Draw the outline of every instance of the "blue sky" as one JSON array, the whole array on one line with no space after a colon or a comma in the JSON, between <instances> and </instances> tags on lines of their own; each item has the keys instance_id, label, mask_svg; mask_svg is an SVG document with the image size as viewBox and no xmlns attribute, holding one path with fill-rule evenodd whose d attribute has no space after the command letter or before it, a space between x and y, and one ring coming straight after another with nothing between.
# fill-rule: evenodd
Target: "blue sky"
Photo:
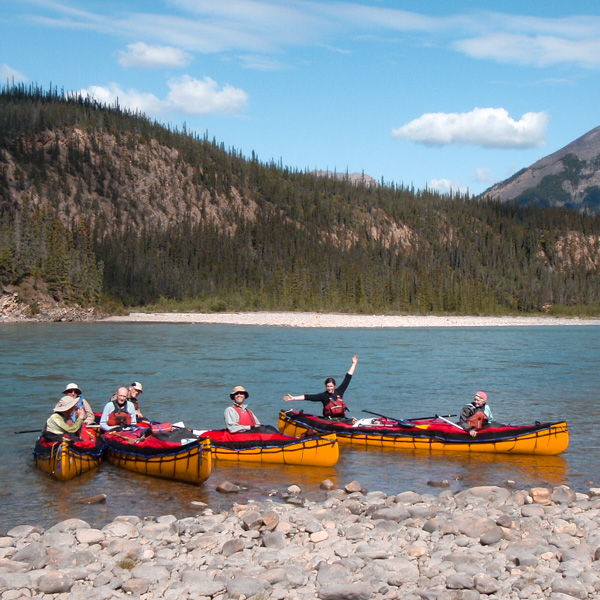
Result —
<instances>
[{"instance_id":1,"label":"blue sky","mask_svg":"<svg viewBox=\"0 0 600 600\"><path fill-rule=\"evenodd\" d=\"M293 168L363 172L378 180L422 188L466 190L475 195L600 125L600 6L596 1L414 1L359 0L355 2L235 0L0 0L0 79L86 93L107 102L138 109L159 122L198 132L248 156L254 151L262 162L276 161Z\"/></svg>"}]
</instances>

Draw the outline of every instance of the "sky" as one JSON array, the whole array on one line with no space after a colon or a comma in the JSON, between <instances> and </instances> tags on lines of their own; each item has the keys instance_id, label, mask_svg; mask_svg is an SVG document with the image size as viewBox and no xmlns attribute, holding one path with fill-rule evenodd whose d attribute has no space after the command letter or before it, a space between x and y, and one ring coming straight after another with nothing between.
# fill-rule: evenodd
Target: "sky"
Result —
<instances>
[{"instance_id":1,"label":"sky","mask_svg":"<svg viewBox=\"0 0 600 600\"><path fill-rule=\"evenodd\" d=\"M303 171L322 170L364 174L389 184L478 194L600 125L600 2L588 0L503 0L357 1L243 0L0 0L0 82L31 84L89 95L103 102L140 111L160 123L204 135L245 156Z\"/></svg>"}]
</instances>

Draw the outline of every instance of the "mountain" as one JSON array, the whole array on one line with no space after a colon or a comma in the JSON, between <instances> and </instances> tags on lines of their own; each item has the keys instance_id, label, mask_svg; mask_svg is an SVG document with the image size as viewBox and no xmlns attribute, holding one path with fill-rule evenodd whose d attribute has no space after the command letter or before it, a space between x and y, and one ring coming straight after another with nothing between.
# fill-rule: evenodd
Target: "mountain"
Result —
<instances>
[{"instance_id":1,"label":"mountain","mask_svg":"<svg viewBox=\"0 0 600 600\"><path fill-rule=\"evenodd\" d=\"M305 310L335 312L499 314L561 309L589 314L600 310L600 217L567 210L483 200L460 194L447 195L383 182L376 184L368 176L302 171L242 154L213 139L166 127L142 115L80 97L18 86L0 88L0 285L13 295L27 286L30 312L40 310L39 290L45 290L58 300L90 306L105 300L115 307L153 305L158 310L182 310Z\"/></svg>"},{"instance_id":2,"label":"mountain","mask_svg":"<svg viewBox=\"0 0 600 600\"><path fill-rule=\"evenodd\" d=\"M503 182L496 184L484 192L481 196L506 201L515 201L521 204L532 204L540 206L562 207L590 213L600 213L600 127L597 127L561 149L538 161L528 168L522 170Z\"/></svg>"}]
</instances>

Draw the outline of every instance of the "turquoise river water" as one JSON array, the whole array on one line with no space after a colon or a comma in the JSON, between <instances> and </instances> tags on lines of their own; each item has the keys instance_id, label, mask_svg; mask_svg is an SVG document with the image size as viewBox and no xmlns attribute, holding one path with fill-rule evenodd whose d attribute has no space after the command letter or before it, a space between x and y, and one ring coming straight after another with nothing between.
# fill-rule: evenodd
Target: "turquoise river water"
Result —
<instances>
[{"instance_id":1,"label":"turquoise river water","mask_svg":"<svg viewBox=\"0 0 600 600\"><path fill-rule=\"evenodd\" d=\"M567 484L582 492L600 484L599 450L600 446L600 326L583 326L325 329L197 324L99 323L70 324L5 324L0 326L0 379L3 391L0 416L0 502L0 533L19 523L48 525L69 517L79 517L98 527L120 514L189 516L198 512L192 501L203 501L216 510L251 498L262 499L296 482L308 498L320 498L319 482L328 477L340 486L357 479L365 488L392 494L407 490L437 494L440 490L429 483L448 480L453 491L476 485L501 485L512 479L518 487ZM106 465L71 482L59 483L36 469L31 452L37 435L13 433L42 426L68 381L77 383L98 413L118 386L141 380L145 389L140 402L145 415L159 421L179 421L196 428L220 428L233 386L244 385L250 394L249 403L263 423L277 425L278 410L292 408L315 412L319 405L306 402L283 403L283 395L323 391L325 378L333 375L340 383L355 353L360 361L345 397L354 417L366 417L365 410L401 418L456 413L479 389L487 391L496 420L511 423L568 420L571 446L559 457L426 454L407 451L363 450L344 446L337 466L323 469L282 466L244 466L216 463L209 481L199 487L140 476ZM246 489L236 497L220 495L214 488L225 479L242 485ZM100 493L108 495L104 504L84 505L76 500Z\"/></svg>"}]
</instances>

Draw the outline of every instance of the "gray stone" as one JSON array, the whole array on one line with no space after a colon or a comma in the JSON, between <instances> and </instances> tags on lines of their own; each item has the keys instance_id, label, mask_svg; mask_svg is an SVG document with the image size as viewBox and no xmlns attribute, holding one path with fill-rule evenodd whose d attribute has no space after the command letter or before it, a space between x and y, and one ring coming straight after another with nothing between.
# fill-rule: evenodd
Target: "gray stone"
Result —
<instances>
[{"instance_id":1,"label":"gray stone","mask_svg":"<svg viewBox=\"0 0 600 600\"><path fill-rule=\"evenodd\" d=\"M232 556L234 554L243 550L245 546L244 542L240 538L237 538L226 541L222 546L221 553L226 557Z\"/></svg>"},{"instance_id":2,"label":"gray stone","mask_svg":"<svg viewBox=\"0 0 600 600\"><path fill-rule=\"evenodd\" d=\"M394 507L378 509L372 514L372 518L377 519L385 519L394 521L399 523L409 518L410 514L406 508L399 506Z\"/></svg>"},{"instance_id":3,"label":"gray stone","mask_svg":"<svg viewBox=\"0 0 600 600\"><path fill-rule=\"evenodd\" d=\"M157 582L169 579L169 570L164 566L156 564L146 563L134 567L131 571L131 573L134 578L143 579L153 582Z\"/></svg>"},{"instance_id":4,"label":"gray stone","mask_svg":"<svg viewBox=\"0 0 600 600\"><path fill-rule=\"evenodd\" d=\"M241 577L236 577L227 583L227 592L229 596L236 598L243 594L247 598L251 598L260 594L266 593L271 587L267 581L252 577L239 576Z\"/></svg>"},{"instance_id":5,"label":"gray stone","mask_svg":"<svg viewBox=\"0 0 600 600\"><path fill-rule=\"evenodd\" d=\"M473 580L475 588L478 592L488 595L493 594L499 591L500 585L497 579L488 574L482 573L474 576Z\"/></svg>"},{"instance_id":6,"label":"gray stone","mask_svg":"<svg viewBox=\"0 0 600 600\"><path fill-rule=\"evenodd\" d=\"M503 531L501 527L497 526L483 533L480 539L480 543L485 546L486 545L491 545L495 544L500 541L503 537Z\"/></svg>"},{"instance_id":7,"label":"gray stone","mask_svg":"<svg viewBox=\"0 0 600 600\"><path fill-rule=\"evenodd\" d=\"M554 592L565 594L572 597L583 599L588 598L588 594L584 585L576 579L570 578L565 578L565 579L558 577L552 583L551 589Z\"/></svg>"},{"instance_id":8,"label":"gray stone","mask_svg":"<svg viewBox=\"0 0 600 600\"><path fill-rule=\"evenodd\" d=\"M242 515L241 520L242 527L246 530L258 530L263 525L263 521L261 516L258 511L248 511Z\"/></svg>"},{"instance_id":9,"label":"gray stone","mask_svg":"<svg viewBox=\"0 0 600 600\"><path fill-rule=\"evenodd\" d=\"M240 487L228 481L224 481L216 486L216 491L220 493L227 494L232 494L240 492Z\"/></svg>"},{"instance_id":10,"label":"gray stone","mask_svg":"<svg viewBox=\"0 0 600 600\"><path fill-rule=\"evenodd\" d=\"M322 586L335 583L345 583L351 581L351 576L349 570L340 564L335 564L325 565L318 570L317 577L317 583Z\"/></svg>"},{"instance_id":11,"label":"gray stone","mask_svg":"<svg viewBox=\"0 0 600 600\"><path fill-rule=\"evenodd\" d=\"M74 583L72 579L60 572L54 571L50 571L43 575L37 582L37 590L45 594L57 594L69 592Z\"/></svg>"},{"instance_id":12,"label":"gray stone","mask_svg":"<svg viewBox=\"0 0 600 600\"><path fill-rule=\"evenodd\" d=\"M122 588L123 592L137 596L144 594L149 591L151 585L149 581L144 579L135 578L131 578L123 583Z\"/></svg>"},{"instance_id":13,"label":"gray stone","mask_svg":"<svg viewBox=\"0 0 600 600\"><path fill-rule=\"evenodd\" d=\"M16 552L12 557L12 561L26 563L30 569L39 569L44 567L48 561L48 555L45 544L38 542L33 542L28 544Z\"/></svg>"},{"instance_id":14,"label":"gray stone","mask_svg":"<svg viewBox=\"0 0 600 600\"><path fill-rule=\"evenodd\" d=\"M474 589L474 580L473 576L466 573L461 572L450 575L446 580L446 585L448 589Z\"/></svg>"},{"instance_id":15,"label":"gray stone","mask_svg":"<svg viewBox=\"0 0 600 600\"><path fill-rule=\"evenodd\" d=\"M362 583L340 583L336 584L331 584L318 589L318 597L322 600L369 600L372 594L372 589L368 584Z\"/></svg>"},{"instance_id":16,"label":"gray stone","mask_svg":"<svg viewBox=\"0 0 600 600\"><path fill-rule=\"evenodd\" d=\"M286 538L284 533L280 531L273 531L275 532L265 531L262 536L262 540L265 547L269 548L280 549L284 549L286 546Z\"/></svg>"},{"instance_id":17,"label":"gray stone","mask_svg":"<svg viewBox=\"0 0 600 600\"><path fill-rule=\"evenodd\" d=\"M361 484L357 481L353 481L344 486L344 490L348 493L350 493L361 492L362 490Z\"/></svg>"}]
</instances>

